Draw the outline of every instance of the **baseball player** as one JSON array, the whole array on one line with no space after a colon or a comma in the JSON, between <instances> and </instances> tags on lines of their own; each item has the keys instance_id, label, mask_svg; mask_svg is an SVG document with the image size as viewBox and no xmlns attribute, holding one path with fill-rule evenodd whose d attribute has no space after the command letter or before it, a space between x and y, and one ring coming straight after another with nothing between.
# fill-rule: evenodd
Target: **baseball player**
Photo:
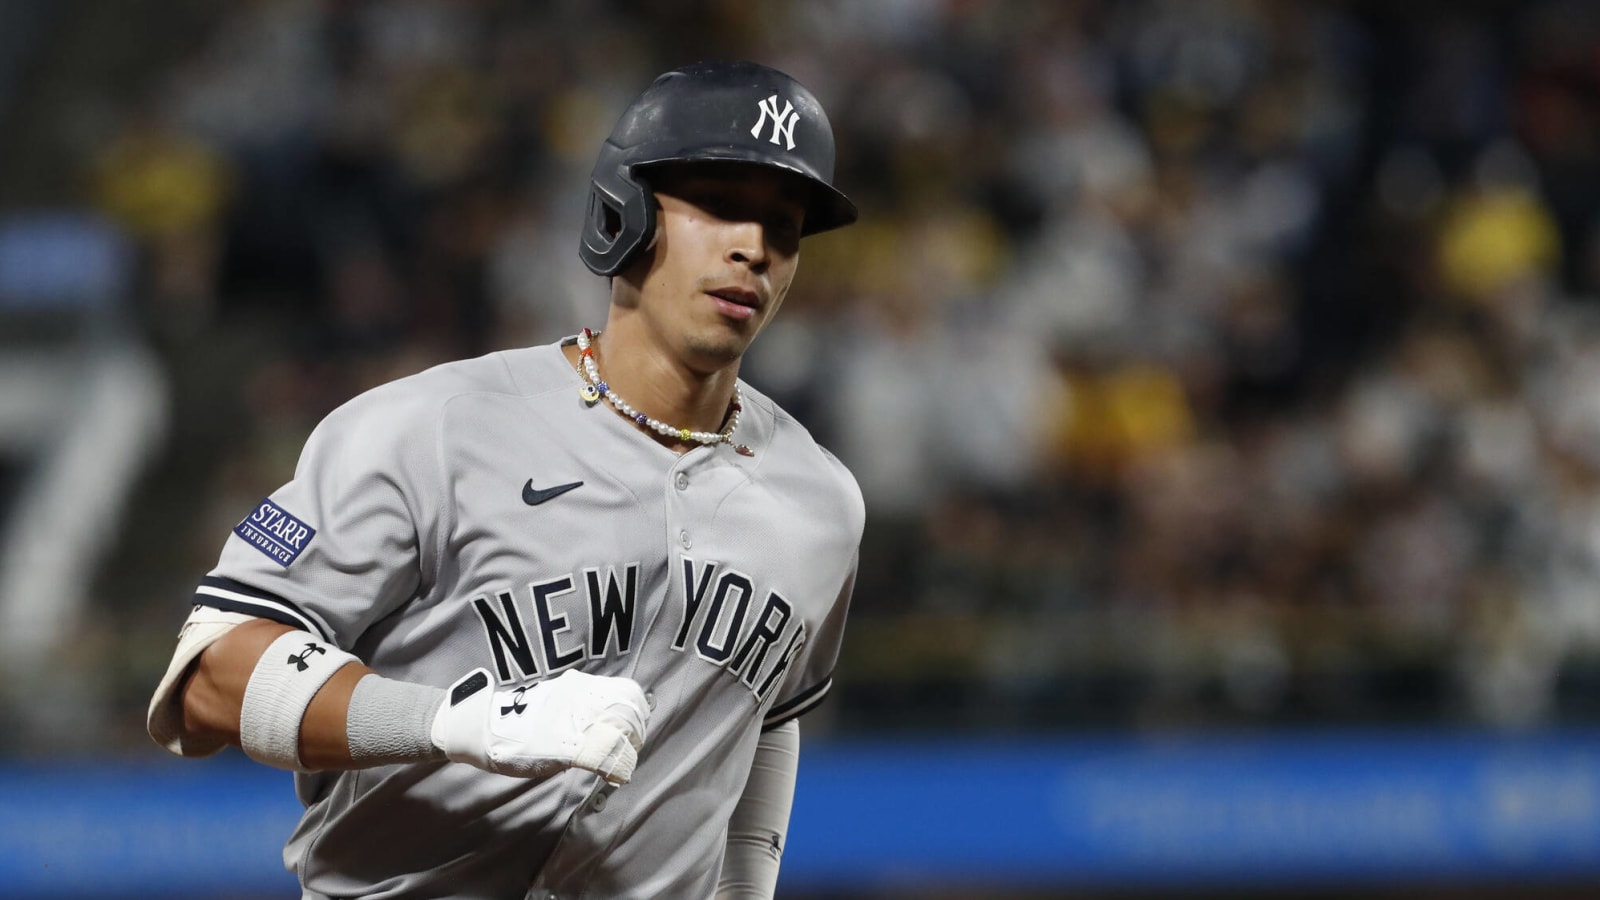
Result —
<instances>
[{"instance_id":1,"label":"baseball player","mask_svg":"<svg viewBox=\"0 0 1600 900\"><path fill-rule=\"evenodd\" d=\"M172 662L149 707L149 733L176 754L201 757L231 743L261 763L292 770L305 813L283 852L306 897L573 898L771 897L776 882L798 762L798 716L822 701L840 645L865 511L853 477L775 403L736 379L742 354L785 299L804 236L854 222L857 210L832 184L832 129L814 96L787 75L753 63L700 63L661 75L624 113L599 154L579 254L591 270L612 280L605 327L553 343L447 364L363 393L329 415L309 437L293 478L245 515L197 589Z\"/></svg>"}]
</instances>

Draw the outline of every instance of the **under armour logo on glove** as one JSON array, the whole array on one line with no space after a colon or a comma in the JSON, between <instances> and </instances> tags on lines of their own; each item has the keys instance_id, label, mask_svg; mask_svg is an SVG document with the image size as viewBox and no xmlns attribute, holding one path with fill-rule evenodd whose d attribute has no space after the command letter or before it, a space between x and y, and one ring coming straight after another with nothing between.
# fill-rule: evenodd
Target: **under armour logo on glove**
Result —
<instances>
[{"instance_id":1,"label":"under armour logo on glove","mask_svg":"<svg viewBox=\"0 0 1600 900\"><path fill-rule=\"evenodd\" d=\"M514 714L519 715L527 709L527 704L523 702L523 697L529 686L524 686L516 689L511 699L511 705L501 707L500 714L503 717Z\"/></svg>"},{"instance_id":2,"label":"under armour logo on glove","mask_svg":"<svg viewBox=\"0 0 1600 900\"><path fill-rule=\"evenodd\" d=\"M296 665L298 671L304 672L309 667L308 660L312 654L323 654L327 652L325 648L315 643L307 642L305 649L288 657L287 662Z\"/></svg>"},{"instance_id":3,"label":"under armour logo on glove","mask_svg":"<svg viewBox=\"0 0 1600 900\"><path fill-rule=\"evenodd\" d=\"M599 676L568 669L555 677L513 689L493 690L487 669L478 668L453 684L449 703L440 707L429 730L433 743L452 761L467 763L490 772L529 778L546 778L571 767L595 773L613 784L624 784L633 776L646 735L650 709L643 689L633 679L617 676Z\"/></svg>"}]
</instances>

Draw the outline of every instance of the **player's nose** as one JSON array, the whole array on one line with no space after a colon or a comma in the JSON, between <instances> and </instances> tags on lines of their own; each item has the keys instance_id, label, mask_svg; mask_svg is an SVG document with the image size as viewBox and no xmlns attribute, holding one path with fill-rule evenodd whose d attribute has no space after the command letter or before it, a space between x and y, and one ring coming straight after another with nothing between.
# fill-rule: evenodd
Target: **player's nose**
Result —
<instances>
[{"instance_id":1,"label":"player's nose","mask_svg":"<svg viewBox=\"0 0 1600 900\"><path fill-rule=\"evenodd\" d=\"M729 222L724 257L726 261L740 265L745 265L758 272L764 270L770 262L767 229L761 222L753 220Z\"/></svg>"}]
</instances>

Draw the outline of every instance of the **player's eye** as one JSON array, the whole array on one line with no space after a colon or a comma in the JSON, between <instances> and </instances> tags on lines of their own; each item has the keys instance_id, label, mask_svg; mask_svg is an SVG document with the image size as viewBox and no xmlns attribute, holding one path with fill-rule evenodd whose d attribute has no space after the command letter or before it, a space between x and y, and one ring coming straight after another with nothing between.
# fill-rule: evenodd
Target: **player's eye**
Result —
<instances>
[{"instance_id":1,"label":"player's eye","mask_svg":"<svg viewBox=\"0 0 1600 900\"><path fill-rule=\"evenodd\" d=\"M687 198L696 205L717 218L728 221L736 221L747 217L743 202L737 193L729 191L721 186L712 186L697 192Z\"/></svg>"},{"instance_id":2,"label":"player's eye","mask_svg":"<svg viewBox=\"0 0 1600 900\"><path fill-rule=\"evenodd\" d=\"M803 217L785 211L769 216L764 223L769 239L780 246L791 247L798 243L802 232Z\"/></svg>"}]
</instances>

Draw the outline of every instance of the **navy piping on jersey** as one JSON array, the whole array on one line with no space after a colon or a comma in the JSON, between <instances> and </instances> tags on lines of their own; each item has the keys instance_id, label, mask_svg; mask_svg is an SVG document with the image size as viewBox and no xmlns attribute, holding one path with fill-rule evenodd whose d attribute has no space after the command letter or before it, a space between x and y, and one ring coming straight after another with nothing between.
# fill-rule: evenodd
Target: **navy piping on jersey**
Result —
<instances>
[{"instance_id":1,"label":"navy piping on jersey","mask_svg":"<svg viewBox=\"0 0 1600 900\"><path fill-rule=\"evenodd\" d=\"M794 698L768 712L763 721L762 730L769 730L799 716L820 704L831 687L831 675L821 682L807 689Z\"/></svg>"},{"instance_id":2,"label":"navy piping on jersey","mask_svg":"<svg viewBox=\"0 0 1600 900\"><path fill-rule=\"evenodd\" d=\"M224 577L208 576L202 578L200 586L196 588L192 603L231 612L236 612L271 620L315 634L327 642L337 644L317 622L294 603L278 596Z\"/></svg>"}]
</instances>

